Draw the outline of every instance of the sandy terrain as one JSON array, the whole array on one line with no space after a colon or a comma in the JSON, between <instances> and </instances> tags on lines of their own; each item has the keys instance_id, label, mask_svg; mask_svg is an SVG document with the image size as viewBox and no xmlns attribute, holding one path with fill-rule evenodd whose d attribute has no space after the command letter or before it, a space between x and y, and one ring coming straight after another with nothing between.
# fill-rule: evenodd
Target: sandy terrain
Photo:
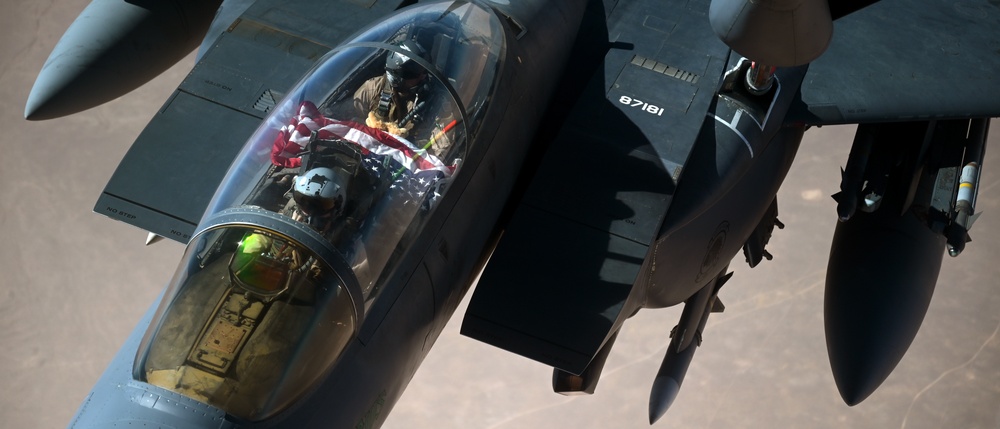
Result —
<instances>
[{"instance_id":1,"label":"sandy terrain","mask_svg":"<svg viewBox=\"0 0 1000 429\"><path fill-rule=\"evenodd\" d=\"M893 374L869 400L850 408L839 399L827 362L822 321L823 285L827 254L836 216L832 200L853 134L852 128L829 127L809 132L779 198L780 219L788 226L774 235L768 248L775 258L750 271L740 260L733 263L736 274L720 295L728 311L713 316L677 402L657 428L797 427L910 428L1000 428L1000 210L1000 174L992 167L1000 163L995 146L987 160L978 210L985 213L972 232L974 240L962 256L945 260L935 296L919 336ZM33 79L58 38L87 2L83 0L11 0L1 19L0 118L3 128L0 156L0 292L0 358L4 382L0 394L0 428L64 428L113 354L169 278L183 247L171 241L144 247L145 232L91 213L96 198L134 138L191 65L191 58L145 87L104 106L61 120L33 123L22 120L24 104ZM567 428L646 427L648 392L680 310L643 311L626 325L610 357L596 396L568 398L551 393L549 368L458 335L459 316L447 328L386 424L387 428ZM1000 143L996 129L990 142Z\"/></svg>"}]
</instances>

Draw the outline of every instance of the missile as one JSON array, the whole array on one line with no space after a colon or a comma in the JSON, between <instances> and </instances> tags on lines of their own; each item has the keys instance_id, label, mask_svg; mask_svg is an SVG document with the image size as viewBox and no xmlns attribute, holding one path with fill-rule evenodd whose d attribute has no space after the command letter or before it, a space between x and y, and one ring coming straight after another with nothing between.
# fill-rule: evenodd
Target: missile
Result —
<instances>
[{"instance_id":1,"label":"missile","mask_svg":"<svg viewBox=\"0 0 1000 429\"><path fill-rule=\"evenodd\" d=\"M827 271L824 310L824 320L828 353L835 381L843 400L852 406L866 399L889 375L904 355L919 329L932 297L943 257L944 237L931 231L911 210L900 216L893 210L880 210L873 213L859 211L849 221L837 223ZM900 201L888 201L895 205Z\"/></svg>"},{"instance_id":2,"label":"missile","mask_svg":"<svg viewBox=\"0 0 1000 429\"><path fill-rule=\"evenodd\" d=\"M948 238L948 252L950 256L956 257L963 251L967 242L971 240L968 233L979 214L975 212L976 199L978 192L978 180L981 174L981 166L985 155L986 141L989 125L989 119L971 119L968 134L967 144L963 160L964 167L961 172L958 189L954 203L953 223L946 228L946 234Z\"/></svg>"},{"instance_id":3,"label":"missile","mask_svg":"<svg viewBox=\"0 0 1000 429\"><path fill-rule=\"evenodd\" d=\"M152 79L180 60L200 44L222 0L123 1L119 0L93 0L81 13L66 31L44 64L30 92L25 109L25 118L31 120L51 119L79 112L96 106L124 95Z\"/></svg>"},{"instance_id":4,"label":"missile","mask_svg":"<svg viewBox=\"0 0 1000 429\"><path fill-rule=\"evenodd\" d=\"M975 211L975 200L977 192L979 170L976 162L970 162L963 167L955 203L954 223L945 230L948 237L948 252L950 256L956 257L964 250L966 242L970 241L968 232L971 228L978 215Z\"/></svg>"},{"instance_id":5,"label":"missile","mask_svg":"<svg viewBox=\"0 0 1000 429\"><path fill-rule=\"evenodd\" d=\"M968 229L968 218L974 214L974 207L973 202L975 197L978 175L978 166L976 162L971 162L964 166L960 178L960 182L956 204L956 210L959 215L956 222Z\"/></svg>"},{"instance_id":6,"label":"missile","mask_svg":"<svg viewBox=\"0 0 1000 429\"><path fill-rule=\"evenodd\" d=\"M757 226L752 232L750 236L744 244L743 251L746 261L751 268L755 267L763 259L771 260L773 257L766 249L774 227L784 229L784 224L777 219L777 202L775 197Z\"/></svg>"},{"instance_id":7,"label":"missile","mask_svg":"<svg viewBox=\"0 0 1000 429\"><path fill-rule=\"evenodd\" d=\"M701 344L701 335L711 312L720 312L725 308L717 299L718 290L733 274L729 273L717 277L715 281L706 285L686 301L679 323L671 332L671 341L652 385L649 403L649 423L653 424L665 414L676 398L696 349Z\"/></svg>"},{"instance_id":8,"label":"missile","mask_svg":"<svg viewBox=\"0 0 1000 429\"><path fill-rule=\"evenodd\" d=\"M840 221L845 222L851 218L857 210L864 183L864 176L871 154L872 146L874 142L874 128L863 124L858 127L847 163L846 168L841 170L842 179L839 192L833 195L834 200L838 203L837 210Z\"/></svg>"},{"instance_id":9,"label":"missile","mask_svg":"<svg viewBox=\"0 0 1000 429\"><path fill-rule=\"evenodd\" d=\"M653 424L666 413L676 398L698 344L691 345L683 350L678 352L671 341L671 345L668 349L654 380L649 401L649 423ZM677 333L675 328L672 334Z\"/></svg>"}]
</instances>

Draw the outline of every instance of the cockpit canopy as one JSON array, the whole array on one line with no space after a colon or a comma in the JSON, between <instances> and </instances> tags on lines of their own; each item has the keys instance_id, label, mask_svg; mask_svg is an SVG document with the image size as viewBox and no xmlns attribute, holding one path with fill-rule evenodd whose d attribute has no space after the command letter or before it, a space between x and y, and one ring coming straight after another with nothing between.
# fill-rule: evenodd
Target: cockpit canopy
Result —
<instances>
[{"instance_id":1,"label":"cockpit canopy","mask_svg":"<svg viewBox=\"0 0 1000 429\"><path fill-rule=\"evenodd\" d=\"M233 253L229 265L229 273L232 283L249 293L263 297L275 296L287 290L290 273L295 270L294 261L287 257L282 250L274 251L274 249L287 249L287 243L283 243L280 238L274 238L262 232L247 232Z\"/></svg>"},{"instance_id":2,"label":"cockpit canopy","mask_svg":"<svg viewBox=\"0 0 1000 429\"><path fill-rule=\"evenodd\" d=\"M238 418L253 421L265 419L281 411L328 374L363 322L365 308L376 300L385 282L450 189L470 150L496 87L504 45L502 26L491 10L459 1L409 7L362 32L349 43L328 53L273 109L230 168L188 248L136 357L136 378L213 405Z\"/></svg>"},{"instance_id":3,"label":"cockpit canopy","mask_svg":"<svg viewBox=\"0 0 1000 429\"><path fill-rule=\"evenodd\" d=\"M446 2L411 8L364 31L357 38L325 56L274 109L248 143L229 172L201 224L225 209L252 206L273 212L310 226L329 240L354 269L366 299L370 298L395 248L405 244L406 231L413 231L441 199L465 160L495 90L504 44L502 26L493 11L465 2Z\"/></svg>"}]
</instances>

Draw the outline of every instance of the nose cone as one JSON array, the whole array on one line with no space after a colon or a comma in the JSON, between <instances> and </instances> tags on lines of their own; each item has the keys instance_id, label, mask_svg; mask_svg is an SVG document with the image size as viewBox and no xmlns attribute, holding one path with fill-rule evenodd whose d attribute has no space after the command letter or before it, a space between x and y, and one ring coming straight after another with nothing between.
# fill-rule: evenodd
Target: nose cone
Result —
<instances>
[{"instance_id":1,"label":"nose cone","mask_svg":"<svg viewBox=\"0 0 1000 429\"><path fill-rule=\"evenodd\" d=\"M662 417L668 410L676 398L680 388L680 382L672 377L668 376L657 376L654 381L649 402L649 423L652 425Z\"/></svg>"},{"instance_id":2,"label":"nose cone","mask_svg":"<svg viewBox=\"0 0 1000 429\"><path fill-rule=\"evenodd\" d=\"M827 274L824 309L824 318L828 352L834 377L842 397L849 406L865 400L889 375L902 358L918 331L930 302L942 260L944 243L943 237L930 231L910 212L901 217L892 215L893 210L879 210L874 213L857 212L849 221L837 223Z\"/></svg>"},{"instance_id":3,"label":"nose cone","mask_svg":"<svg viewBox=\"0 0 1000 429\"><path fill-rule=\"evenodd\" d=\"M151 11L127 2L115 2L96 0L87 6L65 32L42 67L29 95L25 109L25 118L31 120L45 120L72 114L104 103L126 93L148 79L135 83L135 71L145 69L149 59L138 54L153 47L150 42L142 40L149 31L141 30L153 23Z\"/></svg>"},{"instance_id":4,"label":"nose cone","mask_svg":"<svg viewBox=\"0 0 1000 429\"><path fill-rule=\"evenodd\" d=\"M94 94L95 83L100 86L91 75L96 73L92 71L88 73L88 60L85 55L75 55L67 54L57 47L40 72L31 90L25 106L25 118L29 120L43 120L56 118L79 112L98 105L111 99L102 100ZM62 51L63 55L55 55Z\"/></svg>"},{"instance_id":5,"label":"nose cone","mask_svg":"<svg viewBox=\"0 0 1000 429\"><path fill-rule=\"evenodd\" d=\"M75 113L105 103L129 92L163 72L197 46L214 13L218 2L190 0L177 2L128 2L113 0L93 0L69 27L53 50L39 74L28 98L25 109L25 118L31 120L51 119Z\"/></svg>"},{"instance_id":6,"label":"nose cone","mask_svg":"<svg viewBox=\"0 0 1000 429\"><path fill-rule=\"evenodd\" d=\"M670 344L654 380L649 399L649 423L653 424L666 413L676 398L678 394L697 347L697 342L692 342L682 351L678 352L676 349L680 342L679 337L675 337ZM702 319L702 324L707 319Z\"/></svg>"}]
</instances>

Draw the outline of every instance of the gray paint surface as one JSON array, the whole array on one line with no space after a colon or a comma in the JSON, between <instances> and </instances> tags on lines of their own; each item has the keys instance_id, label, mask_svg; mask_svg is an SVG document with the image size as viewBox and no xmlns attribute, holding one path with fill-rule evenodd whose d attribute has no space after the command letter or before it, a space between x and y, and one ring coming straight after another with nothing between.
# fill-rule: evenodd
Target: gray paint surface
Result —
<instances>
[{"instance_id":1,"label":"gray paint surface","mask_svg":"<svg viewBox=\"0 0 1000 429\"><path fill-rule=\"evenodd\" d=\"M986 160L978 211L984 213L972 230L973 241L959 258L945 260L936 293L920 333L896 370L873 396L853 409L843 404L832 381L823 338L822 303L826 258L836 219L835 204L828 196L836 191L853 134L851 127L829 127L809 131L779 197L779 218L788 226L776 232L767 249L776 256L750 271L741 260L732 262L736 274L719 294L728 310L713 316L678 400L656 428L790 427L831 428L1000 428L1000 172L1000 129L994 128ZM53 2L18 0L7 5L13 12L0 18L3 24L0 121L4 126L0 172L0 235L4 239L0 259L0 356L5 386L0 393L0 427L64 428L124 339L170 277L183 250L179 244L166 241L144 248L145 232L91 213L94 202L135 136L185 75L193 57L137 91L107 105L58 121L31 123L20 118L31 81L60 35L87 2L79 0ZM645 311L625 323L594 396L570 398L550 393L550 368L458 335L459 317L453 319L389 418L384 428L573 428L645 427L649 388L681 309Z\"/></svg>"}]
</instances>

